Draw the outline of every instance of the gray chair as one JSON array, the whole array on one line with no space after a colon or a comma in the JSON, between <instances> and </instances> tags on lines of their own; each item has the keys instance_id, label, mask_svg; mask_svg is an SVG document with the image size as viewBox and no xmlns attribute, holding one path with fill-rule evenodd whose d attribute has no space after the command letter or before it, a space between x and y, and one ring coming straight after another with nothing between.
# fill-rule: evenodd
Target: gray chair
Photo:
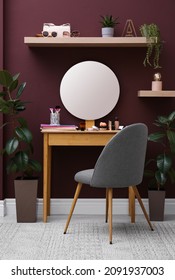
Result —
<instances>
[{"instance_id":1,"label":"gray chair","mask_svg":"<svg viewBox=\"0 0 175 280\"><path fill-rule=\"evenodd\" d=\"M94 169L89 169L81 171L75 174L74 180L78 183L68 218L65 226L64 233L66 233L68 227L78 198L83 184L91 185L91 187L102 188L106 188L106 215L108 216L109 224L109 241L112 245L112 206L113 188L129 188L130 192L134 194L134 201L136 196L141 207L147 221L152 231L153 229L151 223L145 209L138 191L136 186L142 182L147 144L148 129L145 124L137 123L138 124L133 124L126 127L114 136L107 144L102 151L95 165ZM130 207L132 208L132 204Z\"/></svg>"}]
</instances>

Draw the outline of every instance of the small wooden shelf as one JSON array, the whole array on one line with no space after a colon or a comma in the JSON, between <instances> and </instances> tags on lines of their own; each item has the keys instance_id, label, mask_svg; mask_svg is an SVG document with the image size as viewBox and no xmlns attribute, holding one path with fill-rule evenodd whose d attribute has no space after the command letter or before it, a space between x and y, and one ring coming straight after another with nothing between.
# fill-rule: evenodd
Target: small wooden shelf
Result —
<instances>
[{"instance_id":1,"label":"small wooden shelf","mask_svg":"<svg viewBox=\"0 0 175 280\"><path fill-rule=\"evenodd\" d=\"M175 97L175 91L163 90L165 91L154 91L148 90L150 91L145 90L141 90L139 91L138 92L138 97Z\"/></svg>"},{"instance_id":2,"label":"small wooden shelf","mask_svg":"<svg viewBox=\"0 0 175 280\"><path fill-rule=\"evenodd\" d=\"M61 38L45 37L24 37L24 43L28 45L30 47L146 47L147 45L150 41L145 37L111 37L105 38L107 37L65 37Z\"/></svg>"}]
</instances>

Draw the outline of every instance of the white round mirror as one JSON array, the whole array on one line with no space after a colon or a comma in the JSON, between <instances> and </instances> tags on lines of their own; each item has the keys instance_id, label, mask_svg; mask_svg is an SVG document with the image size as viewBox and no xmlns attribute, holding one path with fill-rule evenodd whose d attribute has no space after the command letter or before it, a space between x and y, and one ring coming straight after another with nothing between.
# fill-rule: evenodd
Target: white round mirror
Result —
<instances>
[{"instance_id":1,"label":"white round mirror","mask_svg":"<svg viewBox=\"0 0 175 280\"><path fill-rule=\"evenodd\" d=\"M98 62L92 61L86 61L77 64L70 68L65 74L61 82L60 89L60 93L61 99L66 109L73 115L81 119L88 120L93 120L98 119L108 114L116 105L118 101L120 89L118 80L115 74L110 68L103 64Z\"/></svg>"}]
</instances>

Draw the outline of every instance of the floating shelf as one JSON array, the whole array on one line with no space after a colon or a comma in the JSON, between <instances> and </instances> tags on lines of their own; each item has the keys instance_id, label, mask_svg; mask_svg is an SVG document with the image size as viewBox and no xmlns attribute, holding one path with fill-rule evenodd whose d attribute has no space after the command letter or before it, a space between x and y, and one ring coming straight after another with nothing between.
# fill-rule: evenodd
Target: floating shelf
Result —
<instances>
[{"instance_id":1,"label":"floating shelf","mask_svg":"<svg viewBox=\"0 0 175 280\"><path fill-rule=\"evenodd\" d=\"M175 97L175 91L163 90L165 91L154 91L148 90L150 91L142 90L140 91L138 91L138 97Z\"/></svg>"},{"instance_id":2,"label":"floating shelf","mask_svg":"<svg viewBox=\"0 0 175 280\"><path fill-rule=\"evenodd\" d=\"M92 37L65 37L61 38L45 37L24 37L24 43L28 45L30 47L146 47L150 40L145 37Z\"/></svg>"}]
</instances>

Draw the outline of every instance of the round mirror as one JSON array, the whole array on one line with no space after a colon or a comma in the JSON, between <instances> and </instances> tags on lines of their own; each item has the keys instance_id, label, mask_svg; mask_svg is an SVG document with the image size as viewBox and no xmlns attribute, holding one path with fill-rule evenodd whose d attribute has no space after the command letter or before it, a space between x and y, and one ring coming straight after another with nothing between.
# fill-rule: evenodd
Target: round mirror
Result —
<instances>
[{"instance_id":1,"label":"round mirror","mask_svg":"<svg viewBox=\"0 0 175 280\"><path fill-rule=\"evenodd\" d=\"M98 62L92 61L86 61L77 64L70 68L65 74L61 82L60 89L60 93L61 99L66 109L73 115L81 119L88 120L93 120L98 119L108 114L116 106L119 96L120 89L118 80L115 74L110 68L103 64Z\"/></svg>"}]
</instances>

